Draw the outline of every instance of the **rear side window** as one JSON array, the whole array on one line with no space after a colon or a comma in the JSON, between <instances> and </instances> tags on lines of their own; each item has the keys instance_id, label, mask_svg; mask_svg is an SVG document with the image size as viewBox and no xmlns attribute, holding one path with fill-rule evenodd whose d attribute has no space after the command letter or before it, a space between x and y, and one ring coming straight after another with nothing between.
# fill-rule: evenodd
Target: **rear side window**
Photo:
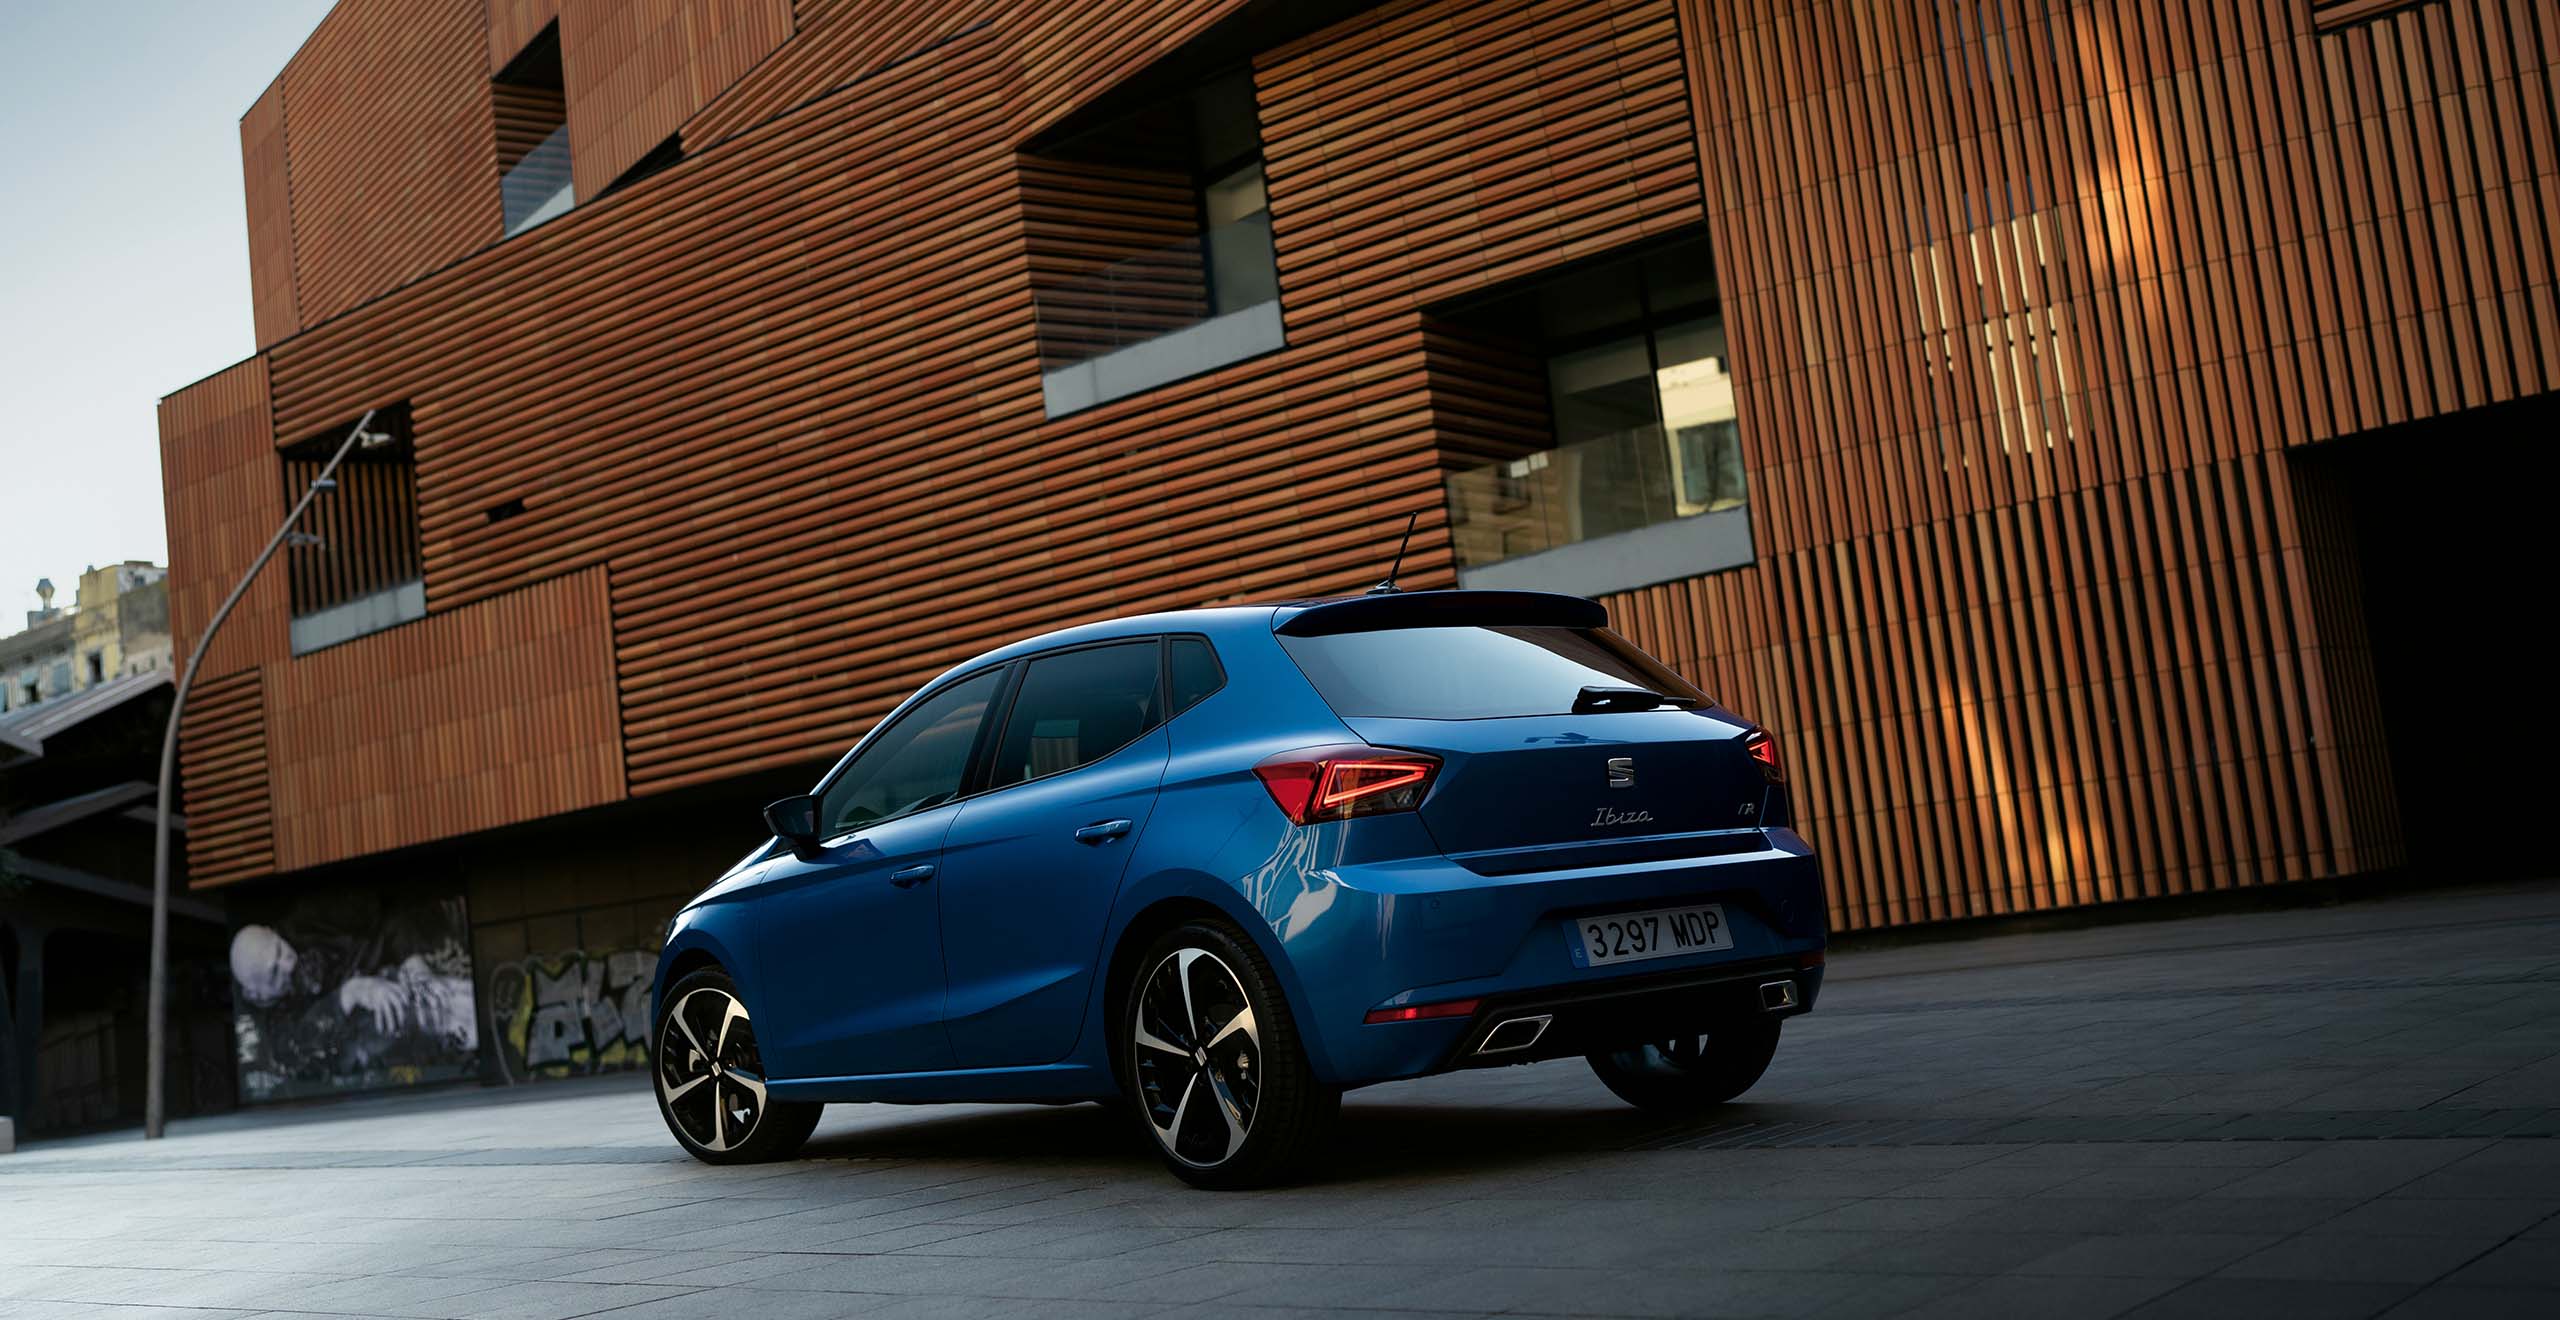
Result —
<instances>
[{"instance_id":1,"label":"rear side window","mask_svg":"<svg viewBox=\"0 0 2560 1320\"><path fill-rule=\"evenodd\" d=\"M1177 636L1169 639L1171 714L1179 715L1219 689L1224 683L1224 672L1206 638L1194 636Z\"/></svg>"},{"instance_id":2,"label":"rear side window","mask_svg":"<svg viewBox=\"0 0 2560 1320\"><path fill-rule=\"evenodd\" d=\"M1033 659L1028 664L997 749L988 786L996 788L1078 768L1119 750L1161 722L1160 641L1151 639L1087 648Z\"/></svg>"},{"instance_id":3,"label":"rear side window","mask_svg":"<svg viewBox=\"0 0 2560 1320\"><path fill-rule=\"evenodd\" d=\"M1571 713L1584 687L1634 687L1703 704L1704 694L1621 637L1607 630L1552 626L1469 626L1390 629L1307 637L1281 636L1279 641L1337 714L1347 717L1394 717L1459 720Z\"/></svg>"}]
</instances>

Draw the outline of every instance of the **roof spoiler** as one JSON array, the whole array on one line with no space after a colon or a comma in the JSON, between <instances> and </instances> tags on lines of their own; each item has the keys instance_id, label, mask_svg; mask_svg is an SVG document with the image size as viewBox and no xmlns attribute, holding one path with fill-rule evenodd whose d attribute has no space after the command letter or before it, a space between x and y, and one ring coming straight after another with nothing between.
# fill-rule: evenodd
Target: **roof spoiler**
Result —
<instances>
[{"instance_id":1,"label":"roof spoiler","mask_svg":"<svg viewBox=\"0 0 2560 1320\"><path fill-rule=\"evenodd\" d=\"M1305 637L1413 627L1516 626L1606 627L1609 619L1605 606L1586 598L1547 592L1492 590L1445 590L1356 597L1310 605L1275 622L1275 634Z\"/></svg>"}]
</instances>

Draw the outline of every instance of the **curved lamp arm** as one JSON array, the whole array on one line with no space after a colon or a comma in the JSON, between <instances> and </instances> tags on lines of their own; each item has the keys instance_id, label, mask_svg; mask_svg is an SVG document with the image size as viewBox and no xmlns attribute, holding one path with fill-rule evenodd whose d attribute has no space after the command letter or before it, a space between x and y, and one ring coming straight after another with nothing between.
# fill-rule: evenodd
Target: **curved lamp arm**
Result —
<instances>
[{"instance_id":1,"label":"curved lamp arm","mask_svg":"<svg viewBox=\"0 0 2560 1320\"><path fill-rule=\"evenodd\" d=\"M157 1139L165 1134L165 1040L170 821L181 719L194 677L219 629L319 494L334 486L333 473L360 443L369 449L389 442L389 437L375 435L367 429L378 410L368 410L308 487L212 617L192 648L178 681L165 733L158 783L147 1014L145 1139Z\"/></svg>"}]
</instances>

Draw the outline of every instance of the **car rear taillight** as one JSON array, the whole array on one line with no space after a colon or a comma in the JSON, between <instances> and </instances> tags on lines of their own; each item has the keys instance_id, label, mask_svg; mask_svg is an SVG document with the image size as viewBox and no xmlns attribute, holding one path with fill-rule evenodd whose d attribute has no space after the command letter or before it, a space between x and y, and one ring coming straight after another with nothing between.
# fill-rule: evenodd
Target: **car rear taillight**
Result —
<instances>
[{"instance_id":1,"label":"car rear taillight","mask_svg":"<svg viewBox=\"0 0 2560 1320\"><path fill-rule=\"evenodd\" d=\"M1373 1009L1364 1016L1364 1024L1382 1024L1469 1016L1474 1013L1480 1001L1470 999L1423 1005Z\"/></svg>"},{"instance_id":2,"label":"car rear taillight","mask_svg":"<svg viewBox=\"0 0 2560 1320\"><path fill-rule=\"evenodd\" d=\"M1278 754L1255 765L1255 772L1286 817L1301 825L1365 815L1409 811L1418 808L1442 762L1429 754L1363 746L1316 747Z\"/></svg>"},{"instance_id":3,"label":"car rear taillight","mask_svg":"<svg viewBox=\"0 0 2560 1320\"><path fill-rule=\"evenodd\" d=\"M1784 778L1774 741L1765 731L1754 730L1745 738L1745 749L1750 758L1761 765L1765 777L1772 782L1782 782Z\"/></svg>"}]
</instances>

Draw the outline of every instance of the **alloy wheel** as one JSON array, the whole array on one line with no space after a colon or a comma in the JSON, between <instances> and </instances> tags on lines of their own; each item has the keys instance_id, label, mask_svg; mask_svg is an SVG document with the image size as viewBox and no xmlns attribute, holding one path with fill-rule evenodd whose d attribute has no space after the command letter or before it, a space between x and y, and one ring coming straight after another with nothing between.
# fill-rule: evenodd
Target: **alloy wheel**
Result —
<instances>
[{"instance_id":1,"label":"alloy wheel","mask_svg":"<svg viewBox=\"0 0 2560 1320\"><path fill-rule=\"evenodd\" d=\"M766 1084L749 1014L742 1003L724 990L705 986L690 991L677 1002L662 1027L658 1053L657 1082L667 1108L687 1138L709 1152L725 1153L748 1141L763 1120L767 1109Z\"/></svg>"},{"instance_id":2,"label":"alloy wheel","mask_svg":"<svg viewBox=\"0 0 2560 1320\"><path fill-rule=\"evenodd\" d=\"M1187 946L1168 955L1145 975L1132 1028L1132 1076L1151 1130L1164 1150L1181 1163L1200 1168L1215 1167L1234 1157L1249 1137L1259 1104L1264 1071L1259 1029L1249 997L1236 973L1213 952Z\"/></svg>"}]
</instances>

